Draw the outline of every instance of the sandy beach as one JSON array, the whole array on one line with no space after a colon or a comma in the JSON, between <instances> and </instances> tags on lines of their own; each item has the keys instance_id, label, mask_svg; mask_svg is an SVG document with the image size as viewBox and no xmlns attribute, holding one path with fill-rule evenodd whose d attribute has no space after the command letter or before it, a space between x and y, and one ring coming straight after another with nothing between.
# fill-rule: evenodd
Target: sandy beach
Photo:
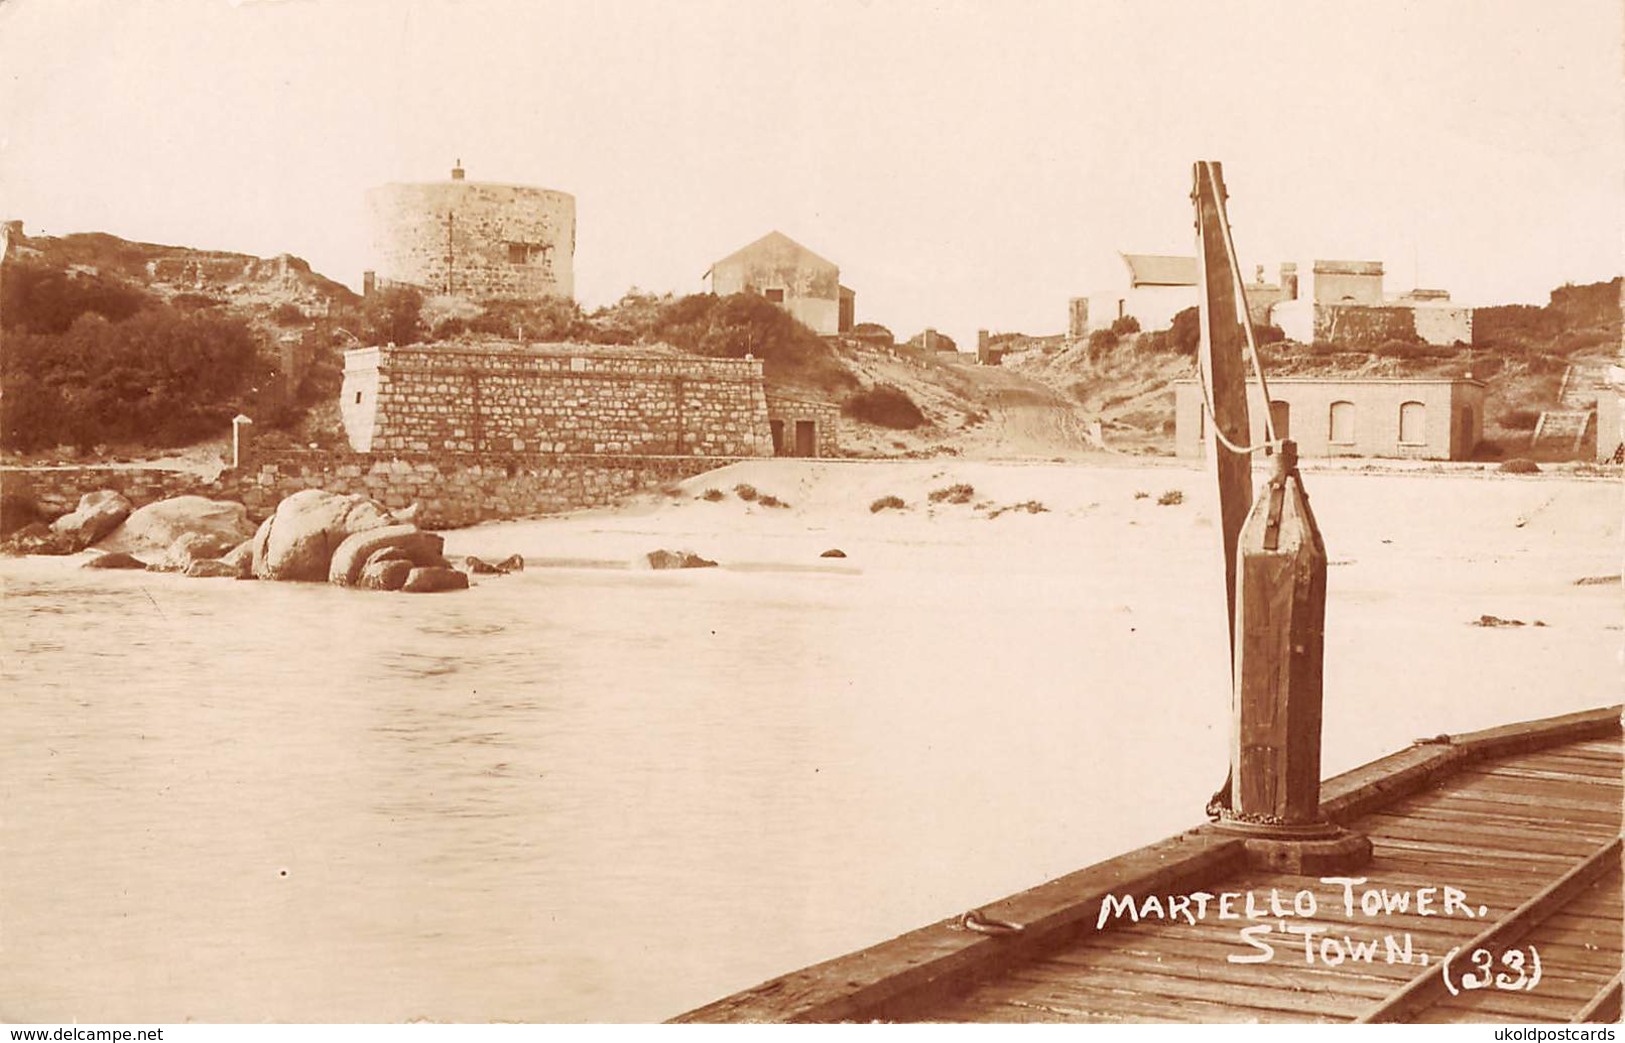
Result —
<instances>
[{"instance_id":1,"label":"sandy beach","mask_svg":"<svg viewBox=\"0 0 1625 1043\"><path fill-rule=\"evenodd\" d=\"M739 463L620 508L542 520L493 524L447 533L448 553L523 554L535 565L623 567L654 547L689 550L718 561L722 574L766 573L787 586L803 571L845 576L926 630L977 645L1006 671L1035 683L1094 688L1107 684L1224 694L1221 579L1211 477L1194 466L1091 466L939 460L897 462L774 461ZM1337 771L1418 737L1608 702L1619 698L1621 486L1611 478L1498 475L1489 468L1387 470L1378 473L1310 464L1304 476L1330 555L1327 672L1327 770ZM1020 627L1055 632L1058 655L1067 644L1098 645L1099 656L1078 676L1009 652L1009 630ZM975 488L970 504L931 503L930 493L963 483ZM1412 692L1402 708L1368 714L1374 692ZM738 484L778 498L788 507L766 507L739 499ZM1486 628L1469 625L1484 615L1524 621L1528 627ZM871 503L887 495L902 498L905 508L871 511ZM818 557L830 547L846 552L844 560ZM1183 502L1158 503L1173 490ZM1150 722L1112 722L1135 729Z\"/></svg>"}]
</instances>

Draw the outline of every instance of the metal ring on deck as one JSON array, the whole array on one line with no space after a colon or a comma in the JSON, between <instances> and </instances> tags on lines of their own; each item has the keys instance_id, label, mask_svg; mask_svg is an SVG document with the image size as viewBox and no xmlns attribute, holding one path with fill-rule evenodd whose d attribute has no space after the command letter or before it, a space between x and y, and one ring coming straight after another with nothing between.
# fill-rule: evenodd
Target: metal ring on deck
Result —
<instances>
[{"instance_id":1,"label":"metal ring on deck","mask_svg":"<svg viewBox=\"0 0 1625 1043\"><path fill-rule=\"evenodd\" d=\"M980 909L974 909L960 915L957 924L960 928L987 935L1002 936L1019 933L1025 930L1025 925L986 917Z\"/></svg>"}]
</instances>

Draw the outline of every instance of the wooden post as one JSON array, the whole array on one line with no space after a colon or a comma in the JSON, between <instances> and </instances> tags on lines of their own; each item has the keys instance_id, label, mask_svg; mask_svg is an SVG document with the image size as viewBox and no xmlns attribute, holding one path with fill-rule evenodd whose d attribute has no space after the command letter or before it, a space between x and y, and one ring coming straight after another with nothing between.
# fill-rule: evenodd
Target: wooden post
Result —
<instances>
[{"instance_id":1,"label":"wooden post","mask_svg":"<svg viewBox=\"0 0 1625 1043\"><path fill-rule=\"evenodd\" d=\"M1283 441L1267 490L1254 504L1237 542L1239 564L1234 616L1238 637L1234 650L1233 806L1223 814L1223 826L1247 833L1249 854L1256 862L1287 871L1314 874L1352 869L1370 860L1370 840L1324 821L1319 808L1327 554L1299 475L1295 442Z\"/></svg>"},{"instance_id":2,"label":"wooden post","mask_svg":"<svg viewBox=\"0 0 1625 1043\"><path fill-rule=\"evenodd\" d=\"M1233 818L1296 826L1318 823L1323 680L1323 654L1327 556L1297 471L1295 443L1284 442L1266 492L1253 507L1238 541L1239 569L1235 611L1238 639L1235 650L1234 799Z\"/></svg>"}]
</instances>

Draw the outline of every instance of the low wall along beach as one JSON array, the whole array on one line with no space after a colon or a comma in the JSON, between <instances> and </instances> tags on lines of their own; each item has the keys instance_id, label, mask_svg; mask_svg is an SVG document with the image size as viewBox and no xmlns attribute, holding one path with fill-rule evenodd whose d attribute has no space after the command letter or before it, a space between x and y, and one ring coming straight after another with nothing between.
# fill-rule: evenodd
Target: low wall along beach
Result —
<instances>
[{"instance_id":1,"label":"low wall along beach","mask_svg":"<svg viewBox=\"0 0 1625 1043\"><path fill-rule=\"evenodd\" d=\"M118 491L137 507L169 497L191 494L244 503L255 521L269 515L281 499L302 489L319 488L334 492L363 494L395 510L422 503L418 523L426 528L455 528L489 520L510 519L612 504L625 496L733 463L735 458L691 456L512 455L488 454L370 454L311 450L247 455L239 468L225 470L213 479L194 473L146 468L88 467L14 468L2 472L7 496L31 497L48 514L69 512L83 493L106 489Z\"/></svg>"}]
</instances>

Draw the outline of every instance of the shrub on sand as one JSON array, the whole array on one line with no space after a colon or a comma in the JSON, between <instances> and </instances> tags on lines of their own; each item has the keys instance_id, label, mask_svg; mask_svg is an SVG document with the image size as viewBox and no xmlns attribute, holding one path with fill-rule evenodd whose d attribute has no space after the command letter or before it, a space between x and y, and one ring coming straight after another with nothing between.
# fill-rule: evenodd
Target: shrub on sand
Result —
<instances>
[{"instance_id":1,"label":"shrub on sand","mask_svg":"<svg viewBox=\"0 0 1625 1043\"><path fill-rule=\"evenodd\" d=\"M929 501L933 503L942 503L963 504L971 502L975 495L975 490L973 486L967 483L957 483L953 485L932 491L929 495Z\"/></svg>"}]
</instances>

